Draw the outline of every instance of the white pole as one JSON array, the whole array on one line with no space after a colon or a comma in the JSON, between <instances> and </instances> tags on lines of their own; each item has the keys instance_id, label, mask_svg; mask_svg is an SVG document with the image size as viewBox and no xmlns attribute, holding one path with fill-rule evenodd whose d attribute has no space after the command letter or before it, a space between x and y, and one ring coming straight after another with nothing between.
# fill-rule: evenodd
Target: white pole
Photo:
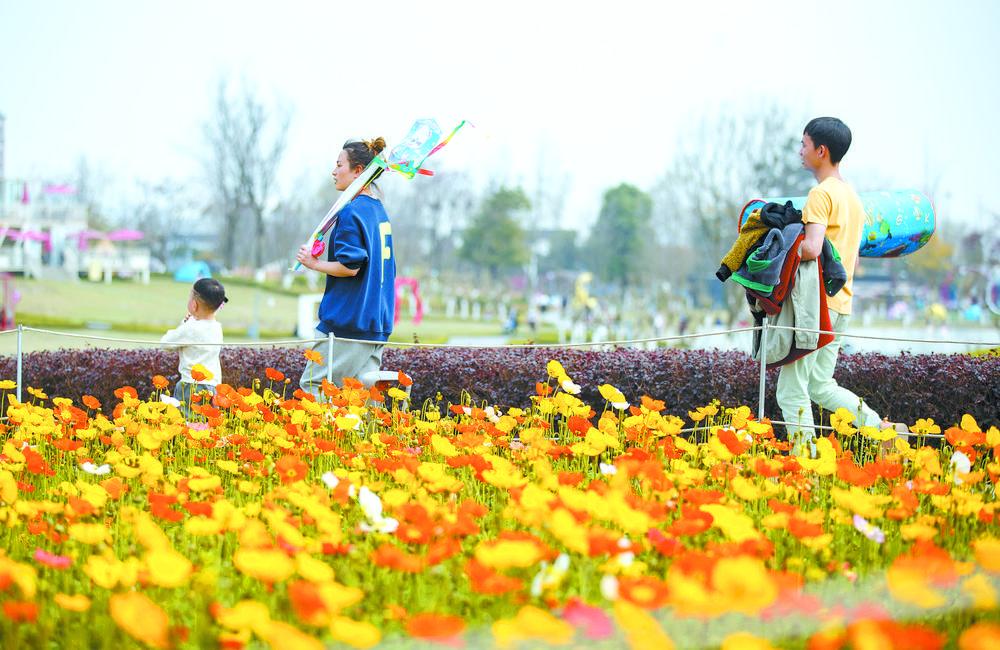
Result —
<instances>
[{"instance_id":1,"label":"white pole","mask_svg":"<svg viewBox=\"0 0 1000 650\"><path fill-rule=\"evenodd\" d=\"M17 339L16 379L17 386L16 386L18 402L22 402L22 369L23 365L22 360L22 353L23 347L22 343L23 331L23 325L18 324Z\"/></svg>"},{"instance_id":2,"label":"white pole","mask_svg":"<svg viewBox=\"0 0 1000 650\"><path fill-rule=\"evenodd\" d=\"M765 396L766 370L767 363L766 360L766 352L767 348L766 341L768 326L766 313L762 321L760 335L760 370L758 411L757 416L759 421L764 418Z\"/></svg>"}]
</instances>

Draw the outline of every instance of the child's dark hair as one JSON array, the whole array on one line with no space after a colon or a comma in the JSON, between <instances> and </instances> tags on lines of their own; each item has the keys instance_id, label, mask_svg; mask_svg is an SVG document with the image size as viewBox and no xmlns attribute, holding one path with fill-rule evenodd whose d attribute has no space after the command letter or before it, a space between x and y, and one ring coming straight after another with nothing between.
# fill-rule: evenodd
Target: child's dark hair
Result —
<instances>
[{"instance_id":1,"label":"child's dark hair","mask_svg":"<svg viewBox=\"0 0 1000 650\"><path fill-rule=\"evenodd\" d=\"M368 141L355 139L349 140L344 144L343 149L346 153L349 166L352 170L359 165L363 168L367 167L374 157L385 149L386 143L382 137L378 137L373 140ZM372 177L371 184L380 176L384 169L378 169Z\"/></svg>"},{"instance_id":2,"label":"child's dark hair","mask_svg":"<svg viewBox=\"0 0 1000 650\"><path fill-rule=\"evenodd\" d=\"M225 291L221 283L212 278L201 278L195 282L193 289L196 299L198 299L210 309L214 311L218 309L222 304L228 302L228 298L225 295Z\"/></svg>"},{"instance_id":3,"label":"child's dark hair","mask_svg":"<svg viewBox=\"0 0 1000 650\"><path fill-rule=\"evenodd\" d=\"M804 129L804 133L810 136L814 147L826 146L829 151L831 163L836 164L840 162L849 149L852 139L851 131L845 123L838 118L830 117L819 117L811 120Z\"/></svg>"}]
</instances>

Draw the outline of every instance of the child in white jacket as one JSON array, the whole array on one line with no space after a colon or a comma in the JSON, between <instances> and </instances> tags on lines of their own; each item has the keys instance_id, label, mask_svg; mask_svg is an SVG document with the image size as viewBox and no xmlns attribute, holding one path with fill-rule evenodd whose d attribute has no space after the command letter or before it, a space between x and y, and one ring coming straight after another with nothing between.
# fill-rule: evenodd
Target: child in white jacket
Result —
<instances>
[{"instance_id":1,"label":"child in white jacket","mask_svg":"<svg viewBox=\"0 0 1000 650\"><path fill-rule=\"evenodd\" d=\"M189 414L192 395L204 392L214 395L221 380L220 350L223 339L222 327L215 317L217 310L228 301L223 286L216 279L202 278L195 282L187 304L188 313L177 328L169 330L161 339L160 343L179 349L179 378L173 394L174 398L181 402L185 413ZM192 370L199 363L208 371L210 376L193 377Z\"/></svg>"}]
</instances>

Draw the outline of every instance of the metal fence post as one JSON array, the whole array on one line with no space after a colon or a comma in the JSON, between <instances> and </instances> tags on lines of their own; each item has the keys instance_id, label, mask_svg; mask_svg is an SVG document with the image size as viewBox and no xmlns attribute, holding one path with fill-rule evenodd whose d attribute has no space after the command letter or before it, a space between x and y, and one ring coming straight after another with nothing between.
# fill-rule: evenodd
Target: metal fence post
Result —
<instances>
[{"instance_id":1,"label":"metal fence post","mask_svg":"<svg viewBox=\"0 0 1000 650\"><path fill-rule=\"evenodd\" d=\"M765 398L766 368L767 364L766 359L766 339L768 327L767 318L765 313L761 324L759 352L760 350L760 370L759 389L758 412L757 416L759 421L764 418Z\"/></svg>"},{"instance_id":2,"label":"metal fence post","mask_svg":"<svg viewBox=\"0 0 1000 650\"><path fill-rule=\"evenodd\" d=\"M334 346L334 335L331 331L328 335L328 352L326 360L326 377L328 382L332 384L332 358Z\"/></svg>"},{"instance_id":3,"label":"metal fence post","mask_svg":"<svg viewBox=\"0 0 1000 650\"><path fill-rule=\"evenodd\" d=\"M18 402L22 402L22 373L23 363L22 359L23 345L23 325L18 324L17 333L17 341L16 345L17 349L16 362L16 394Z\"/></svg>"}]
</instances>

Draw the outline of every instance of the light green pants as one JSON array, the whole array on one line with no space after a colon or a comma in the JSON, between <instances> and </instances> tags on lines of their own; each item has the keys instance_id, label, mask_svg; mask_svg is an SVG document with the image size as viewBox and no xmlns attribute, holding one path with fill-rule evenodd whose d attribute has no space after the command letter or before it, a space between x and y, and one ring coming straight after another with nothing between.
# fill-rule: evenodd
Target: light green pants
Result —
<instances>
[{"instance_id":1,"label":"light green pants","mask_svg":"<svg viewBox=\"0 0 1000 650\"><path fill-rule=\"evenodd\" d=\"M334 340L332 359L328 359L329 345L326 339L313 344L312 349L322 355L324 361L319 363L307 361L299 383L303 390L313 394L319 402L325 400L322 390L322 381L327 375L327 364L332 366L332 375L331 382L341 388L345 377L360 378L379 372L384 345L358 341ZM315 339L328 336L317 329L314 333Z\"/></svg>"},{"instance_id":2,"label":"light green pants","mask_svg":"<svg viewBox=\"0 0 1000 650\"><path fill-rule=\"evenodd\" d=\"M812 401L831 414L842 407L857 416L852 426L878 427L881 420L878 414L852 392L839 386L833 377L842 338L836 335L834 341L817 350L781 367L776 392L776 398L784 421L796 424L787 426L788 439L795 443L792 452L797 455L811 455L815 434ZM829 310L832 329L837 335L846 332L851 316Z\"/></svg>"}]
</instances>

